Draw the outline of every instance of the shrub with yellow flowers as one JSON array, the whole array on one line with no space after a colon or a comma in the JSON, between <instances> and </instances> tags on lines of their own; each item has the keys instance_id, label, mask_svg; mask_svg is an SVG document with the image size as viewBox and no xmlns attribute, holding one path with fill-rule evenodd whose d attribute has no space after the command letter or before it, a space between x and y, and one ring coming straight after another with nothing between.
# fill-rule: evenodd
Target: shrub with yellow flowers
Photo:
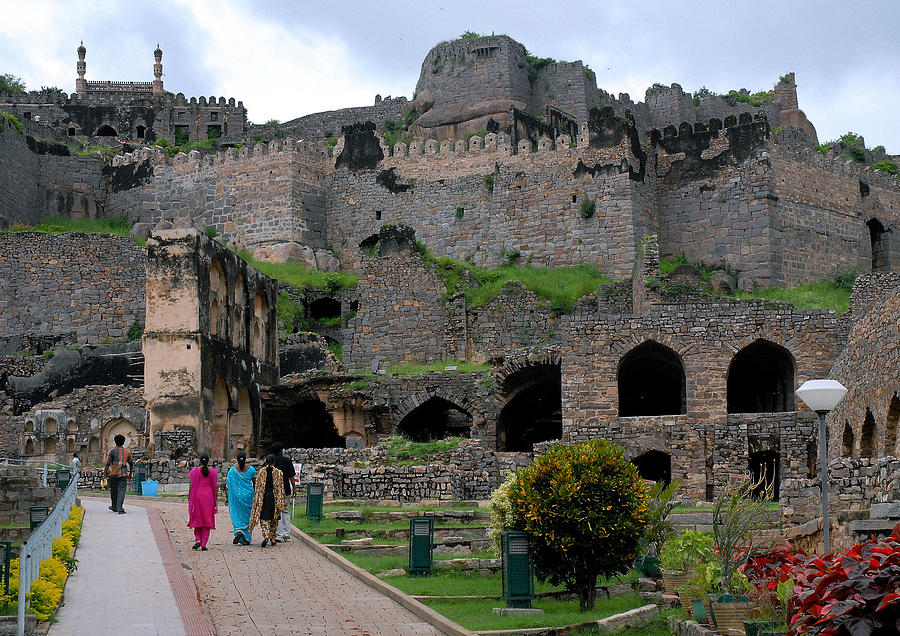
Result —
<instances>
[{"instance_id":1,"label":"shrub with yellow flowers","mask_svg":"<svg viewBox=\"0 0 900 636\"><path fill-rule=\"evenodd\" d=\"M648 524L648 491L635 466L625 459L623 449L614 443L598 439L579 444L554 446L519 473L509 488L509 498L515 529L528 532L537 576L555 585L563 584L578 596L581 611L593 610L597 577L627 572L637 556L639 542Z\"/></svg>"}]
</instances>

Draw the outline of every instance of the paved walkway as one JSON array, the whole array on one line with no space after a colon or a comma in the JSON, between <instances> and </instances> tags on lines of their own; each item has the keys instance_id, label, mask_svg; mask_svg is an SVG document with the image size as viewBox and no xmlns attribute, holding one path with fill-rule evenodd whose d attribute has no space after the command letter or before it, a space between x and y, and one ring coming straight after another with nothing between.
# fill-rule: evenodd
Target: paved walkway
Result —
<instances>
[{"instance_id":1,"label":"paved walkway","mask_svg":"<svg viewBox=\"0 0 900 636\"><path fill-rule=\"evenodd\" d=\"M272 548L260 549L258 529L253 546L233 546L233 533L227 508L221 505L217 530L213 531L207 552L193 551L194 535L187 525L187 503L181 499L126 500L126 516L111 513L106 500L84 498L86 513L81 543L76 554L80 565L67 584L64 604L49 636L132 634L139 636L155 634L201 636L205 634L401 636L440 633L435 627L344 570L296 538Z\"/></svg>"}]
</instances>

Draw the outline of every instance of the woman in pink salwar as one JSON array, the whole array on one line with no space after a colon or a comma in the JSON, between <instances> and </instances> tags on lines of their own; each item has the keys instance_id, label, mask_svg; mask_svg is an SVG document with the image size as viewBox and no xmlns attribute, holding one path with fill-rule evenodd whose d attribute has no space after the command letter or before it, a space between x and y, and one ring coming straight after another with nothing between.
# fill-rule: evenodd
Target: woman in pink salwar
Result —
<instances>
[{"instance_id":1,"label":"woman in pink salwar","mask_svg":"<svg viewBox=\"0 0 900 636\"><path fill-rule=\"evenodd\" d=\"M192 469L189 473L190 486L188 499L189 507L189 519L188 526L194 529L196 542L191 549L205 551L211 530L215 528L215 516L217 512L217 471L208 467L209 459L207 453L200 456L200 466Z\"/></svg>"}]
</instances>

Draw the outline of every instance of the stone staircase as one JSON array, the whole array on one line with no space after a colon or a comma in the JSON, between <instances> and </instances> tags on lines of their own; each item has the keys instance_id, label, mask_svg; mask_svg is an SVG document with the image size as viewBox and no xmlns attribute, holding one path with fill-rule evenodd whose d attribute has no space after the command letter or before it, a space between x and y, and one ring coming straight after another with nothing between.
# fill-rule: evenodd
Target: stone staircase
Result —
<instances>
[{"instance_id":1,"label":"stone staircase","mask_svg":"<svg viewBox=\"0 0 900 636\"><path fill-rule=\"evenodd\" d=\"M889 536L895 526L900 520L900 502L873 504L870 508L867 517L848 521L848 531L854 544L866 541L873 535L881 538Z\"/></svg>"}]
</instances>

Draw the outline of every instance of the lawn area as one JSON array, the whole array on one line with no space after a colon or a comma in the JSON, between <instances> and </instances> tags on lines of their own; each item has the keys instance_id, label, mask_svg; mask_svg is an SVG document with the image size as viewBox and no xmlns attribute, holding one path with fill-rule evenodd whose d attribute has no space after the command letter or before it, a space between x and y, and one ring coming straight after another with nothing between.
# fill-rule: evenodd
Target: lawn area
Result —
<instances>
[{"instance_id":1,"label":"lawn area","mask_svg":"<svg viewBox=\"0 0 900 636\"><path fill-rule=\"evenodd\" d=\"M5 232L34 232L50 234L69 233L74 232L110 234L124 236L128 235L133 223L125 217L119 217L92 219L73 219L61 216L55 216L32 226L14 222Z\"/></svg>"},{"instance_id":2,"label":"lawn area","mask_svg":"<svg viewBox=\"0 0 900 636\"><path fill-rule=\"evenodd\" d=\"M577 600L536 599L532 606L545 610L543 615L504 617L492 613L492 608L504 606L502 602L494 599L478 600L426 600L425 604L458 624L471 630L513 629L533 627L562 626L595 620L642 606L646 602L636 593L609 599L598 600L593 611L581 613Z\"/></svg>"},{"instance_id":3,"label":"lawn area","mask_svg":"<svg viewBox=\"0 0 900 636\"><path fill-rule=\"evenodd\" d=\"M502 582L500 574L488 575L455 571L435 571L432 575L420 577L401 576L397 577L385 577L384 581L410 595L421 596L502 596ZM620 577L602 578L598 579L598 586L632 582L640 576L635 569ZM535 594L562 591L564 586L554 586L547 582L542 582L535 579Z\"/></svg>"},{"instance_id":4,"label":"lawn area","mask_svg":"<svg viewBox=\"0 0 900 636\"><path fill-rule=\"evenodd\" d=\"M659 615L651 621L639 627L628 628L615 632L615 636L670 636L671 633L668 628L667 621L669 616L674 615L683 619L687 618L684 612L681 608L674 608L661 611ZM596 628L590 628L579 633L579 636L608 636L608 632L602 632Z\"/></svg>"}]
</instances>

